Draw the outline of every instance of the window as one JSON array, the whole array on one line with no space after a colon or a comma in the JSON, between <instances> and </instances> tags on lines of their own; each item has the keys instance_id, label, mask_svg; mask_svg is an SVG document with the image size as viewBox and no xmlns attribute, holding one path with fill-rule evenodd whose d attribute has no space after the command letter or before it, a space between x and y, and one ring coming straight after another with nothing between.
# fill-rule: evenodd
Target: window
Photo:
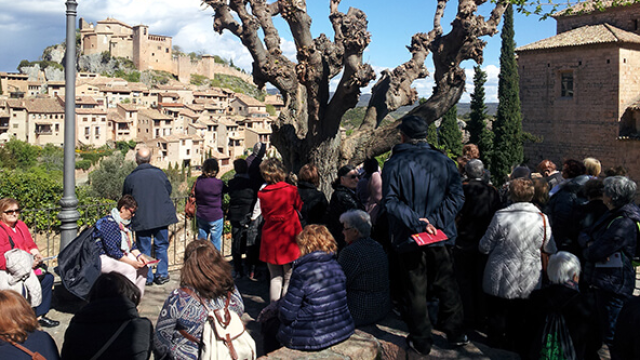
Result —
<instances>
[{"instance_id":1,"label":"window","mask_svg":"<svg viewBox=\"0 0 640 360\"><path fill-rule=\"evenodd\" d=\"M574 91L573 84L574 86L573 73L574 72L564 72L562 73L561 74L561 97L573 97Z\"/></svg>"},{"instance_id":2,"label":"window","mask_svg":"<svg viewBox=\"0 0 640 360\"><path fill-rule=\"evenodd\" d=\"M86 137L90 136L90 127L85 127L85 136L88 136Z\"/></svg>"},{"instance_id":3,"label":"window","mask_svg":"<svg viewBox=\"0 0 640 360\"><path fill-rule=\"evenodd\" d=\"M190 155L190 149L186 149L186 154L187 156Z\"/></svg>"},{"instance_id":4,"label":"window","mask_svg":"<svg viewBox=\"0 0 640 360\"><path fill-rule=\"evenodd\" d=\"M100 135L100 127L96 127L95 130L95 135L98 136Z\"/></svg>"},{"instance_id":5,"label":"window","mask_svg":"<svg viewBox=\"0 0 640 360\"><path fill-rule=\"evenodd\" d=\"M59 125L57 122L55 125L55 131L58 132L59 132Z\"/></svg>"},{"instance_id":6,"label":"window","mask_svg":"<svg viewBox=\"0 0 640 360\"><path fill-rule=\"evenodd\" d=\"M87 117L83 117L83 122L87 122L88 120L88 118Z\"/></svg>"},{"instance_id":7,"label":"window","mask_svg":"<svg viewBox=\"0 0 640 360\"><path fill-rule=\"evenodd\" d=\"M13 124L13 128L16 129L19 127L19 124Z\"/></svg>"}]
</instances>

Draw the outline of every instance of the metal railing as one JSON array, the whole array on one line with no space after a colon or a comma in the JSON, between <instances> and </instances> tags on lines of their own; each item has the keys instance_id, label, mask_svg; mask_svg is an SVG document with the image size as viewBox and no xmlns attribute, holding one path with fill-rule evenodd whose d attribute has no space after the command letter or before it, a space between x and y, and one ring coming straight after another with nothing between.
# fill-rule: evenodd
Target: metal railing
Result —
<instances>
[{"instance_id":1,"label":"metal railing","mask_svg":"<svg viewBox=\"0 0 640 360\"><path fill-rule=\"evenodd\" d=\"M57 214L63 209L60 207L43 209L25 209L22 214L29 225L31 234L43 257L52 258L46 262L52 268L58 264L55 258L60 250L60 223L57 219ZM171 198L177 211L178 223L169 226L169 239L170 245L168 250L169 264L169 269L174 270L182 267L184 253L187 243L197 238L198 234L194 219L187 219L184 215L184 206L188 197ZM77 206L80 214L78 233L88 226L94 226L97 220L104 216L108 215L115 203L101 203ZM230 251L229 241L223 234L222 249L223 254L229 255Z\"/></svg>"}]
</instances>

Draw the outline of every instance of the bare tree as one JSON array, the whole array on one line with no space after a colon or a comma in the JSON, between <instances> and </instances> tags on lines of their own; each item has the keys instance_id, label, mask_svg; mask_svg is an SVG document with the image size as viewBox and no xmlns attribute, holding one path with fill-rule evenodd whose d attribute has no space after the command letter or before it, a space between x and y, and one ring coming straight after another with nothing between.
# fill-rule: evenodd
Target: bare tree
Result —
<instances>
[{"instance_id":1,"label":"bare tree","mask_svg":"<svg viewBox=\"0 0 640 360\"><path fill-rule=\"evenodd\" d=\"M434 77L435 85L432 96L410 112L430 123L438 119L459 100L464 90L466 77L460 63L471 58L480 64L485 44L481 37L494 35L503 13L510 0L497 0L488 20L477 14L478 7L487 0L458 0L457 13L449 33L444 34L441 22L449 0L437 0L432 29L427 33L416 33L408 47L412 58L392 70L385 70L372 88L372 94L363 123L347 139L342 139L339 130L341 118L347 110L356 106L361 89L377 78L371 66L363 62L362 54L370 41L365 12L351 7L346 14L339 11L340 0L330 0L330 19L334 32L332 41L324 33L314 38L310 32L311 19L307 13L305 0L277 0L269 4L264 0L204 0L214 11L214 30L220 34L226 29L238 37L253 57L253 80L260 88L269 82L281 92L285 105L273 128L272 142L282 155L285 165L295 171L308 162L315 162L323 180L323 190L328 191L328 182L337 172L338 167L346 163L358 164L367 157L384 153L400 140L396 132L397 122L386 126L380 126L383 119L392 111L402 106L415 104L418 94L411 86L414 81L429 76L425 62L431 52L435 69ZM271 19L278 14L288 23L297 51L297 63L291 61L282 54L278 32ZM343 73L333 96L329 94L329 81ZM264 33L264 39L259 38L259 29Z\"/></svg>"}]
</instances>

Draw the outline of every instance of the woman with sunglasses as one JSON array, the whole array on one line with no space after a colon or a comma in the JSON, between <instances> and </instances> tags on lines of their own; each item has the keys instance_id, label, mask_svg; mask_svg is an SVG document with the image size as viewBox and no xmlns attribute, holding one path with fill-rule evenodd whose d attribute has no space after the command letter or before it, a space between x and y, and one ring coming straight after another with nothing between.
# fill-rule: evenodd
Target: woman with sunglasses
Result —
<instances>
[{"instance_id":1,"label":"woman with sunglasses","mask_svg":"<svg viewBox=\"0 0 640 360\"><path fill-rule=\"evenodd\" d=\"M327 218L327 225L338 246L338 252L346 246L345 238L342 232L343 228L342 224L339 219L342 214L349 210L365 210L355 191L359 180L359 173L356 168L350 165L345 165L338 170L338 175L332 184L334 191L331 197Z\"/></svg>"},{"instance_id":2,"label":"woman with sunglasses","mask_svg":"<svg viewBox=\"0 0 640 360\"><path fill-rule=\"evenodd\" d=\"M7 271L7 266L5 254L13 249L18 249L23 250L29 253L33 256L32 269L38 269L42 264L43 258L31 236L28 227L23 221L19 220L19 216L21 211L17 200L10 198L0 199L0 270ZM54 327L59 325L59 321L51 320L45 316L48 312L50 308L54 278L52 274L46 272L37 278L40 282L42 300L40 304L34 308L39 324L44 327Z\"/></svg>"},{"instance_id":3,"label":"woman with sunglasses","mask_svg":"<svg viewBox=\"0 0 640 360\"><path fill-rule=\"evenodd\" d=\"M117 272L121 274L138 287L141 299L144 292L148 269L145 257L138 248L133 238L131 227L131 220L137 209L137 204L134 198L130 195L124 195L118 202L116 208L112 209L110 214L98 220L96 224L93 236L96 241L97 252L99 253L101 261L101 273Z\"/></svg>"}]
</instances>

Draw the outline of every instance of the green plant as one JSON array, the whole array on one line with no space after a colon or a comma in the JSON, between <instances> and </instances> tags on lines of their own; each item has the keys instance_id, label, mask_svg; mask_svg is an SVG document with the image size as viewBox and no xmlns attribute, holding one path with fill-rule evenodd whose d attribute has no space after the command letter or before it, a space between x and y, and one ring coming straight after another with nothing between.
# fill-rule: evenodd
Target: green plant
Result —
<instances>
[{"instance_id":1,"label":"green plant","mask_svg":"<svg viewBox=\"0 0 640 360\"><path fill-rule=\"evenodd\" d=\"M76 169L80 169L85 171L89 169L92 165L92 162L89 160L78 160L80 161L76 161L75 166Z\"/></svg>"},{"instance_id":2,"label":"green plant","mask_svg":"<svg viewBox=\"0 0 640 360\"><path fill-rule=\"evenodd\" d=\"M205 76L197 74L191 74L190 83L190 84L199 86L202 85L206 84L209 79Z\"/></svg>"},{"instance_id":3,"label":"green plant","mask_svg":"<svg viewBox=\"0 0 640 360\"><path fill-rule=\"evenodd\" d=\"M109 62L111 59L111 55L109 51L103 51L101 54L101 62L105 64Z\"/></svg>"},{"instance_id":4,"label":"green plant","mask_svg":"<svg viewBox=\"0 0 640 360\"><path fill-rule=\"evenodd\" d=\"M445 147L446 150L452 154L452 158L456 158L462 155L462 134L457 123L457 108L455 105L444 114L440 127L440 135L439 139L441 144Z\"/></svg>"},{"instance_id":5,"label":"green plant","mask_svg":"<svg viewBox=\"0 0 640 360\"><path fill-rule=\"evenodd\" d=\"M122 186L127 175L131 173L137 165L131 161L125 161L124 156L118 152L102 160L94 171L90 173L89 177L90 181L90 192L93 197L117 200L122 194Z\"/></svg>"},{"instance_id":6,"label":"green plant","mask_svg":"<svg viewBox=\"0 0 640 360\"><path fill-rule=\"evenodd\" d=\"M26 67L28 67L32 64L27 60L21 60L17 68L17 69L19 72L21 68Z\"/></svg>"}]
</instances>

